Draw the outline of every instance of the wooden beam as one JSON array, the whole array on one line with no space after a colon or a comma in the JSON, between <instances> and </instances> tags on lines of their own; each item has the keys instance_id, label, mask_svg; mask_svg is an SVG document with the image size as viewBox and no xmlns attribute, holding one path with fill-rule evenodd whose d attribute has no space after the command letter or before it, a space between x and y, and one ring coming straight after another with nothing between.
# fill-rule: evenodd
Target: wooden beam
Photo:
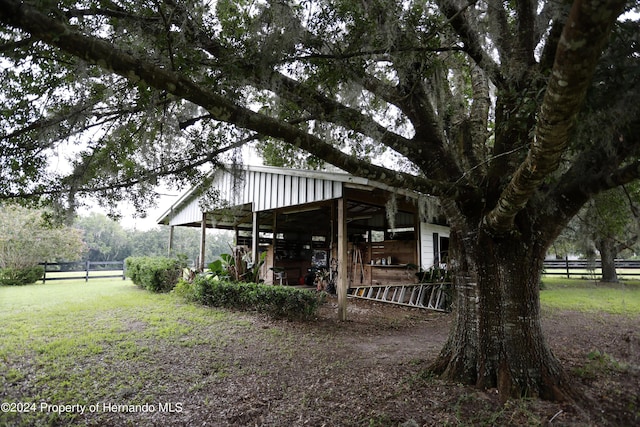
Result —
<instances>
[{"instance_id":1,"label":"wooden beam","mask_svg":"<svg viewBox=\"0 0 640 427\"><path fill-rule=\"evenodd\" d=\"M201 236L199 256L199 260L198 271L204 271L205 263L206 241L206 223L207 217L206 212L202 212L201 232Z\"/></svg>"},{"instance_id":2,"label":"wooden beam","mask_svg":"<svg viewBox=\"0 0 640 427\"><path fill-rule=\"evenodd\" d=\"M418 213L414 214L414 236L416 243L416 249L414 263L420 270L422 267L422 247L421 243L422 239L422 230L419 211Z\"/></svg>"},{"instance_id":3,"label":"wooden beam","mask_svg":"<svg viewBox=\"0 0 640 427\"><path fill-rule=\"evenodd\" d=\"M336 227L337 219L337 201L332 201L330 208L330 229L329 236L330 234L329 253L329 269L330 279L336 288L334 290L337 294L337 284L338 270L334 272L332 264L332 260L338 260L337 245L337 231Z\"/></svg>"},{"instance_id":4,"label":"wooden beam","mask_svg":"<svg viewBox=\"0 0 640 427\"><path fill-rule=\"evenodd\" d=\"M273 259L273 263L271 271L272 280L271 283L275 285L276 283L276 275L275 268L277 267L276 262L277 258L276 254L277 250L277 211L273 209L272 226L272 237Z\"/></svg>"},{"instance_id":5,"label":"wooden beam","mask_svg":"<svg viewBox=\"0 0 640 427\"><path fill-rule=\"evenodd\" d=\"M353 189L345 190L345 198L352 202L356 202L373 206L376 206L384 209L389 199L393 193L380 190L366 192ZM408 199L404 197L399 197L402 195L398 193L396 195L398 210L402 212L413 213L417 213L418 209L418 205L414 199Z\"/></svg>"},{"instance_id":6,"label":"wooden beam","mask_svg":"<svg viewBox=\"0 0 640 427\"><path fill-rule=\"evenodd\" d=\"M174 235L174 227L176 227L172 225L171 224L169 233L168 252L168 256L172 256L173 255Z\"/></svg>"},{"instance_id":7,"label":"wooden beam","mask_svg":"<svg viewBox=\"0 0 640 427\"><path fill-rule=\"evenodd\" d=\"M338 305L338 316L340 321L347 321L347 304L348 282L347 272L348 270L348 247L347 228L345 199L341 197L338 201L338 216L337 220L338 232L338 277L337 283Z\"/></svg>"},{"instance_id":8,"label":"wooden beam","mask_svg":"<svg viewBox=\"0 0 640 427\"><path fill-rule=\"evenodd\" d=\"M258 263L259 259L258 251L259 247L259 213L254 211L252 217L252 245L251 249L252 253L252 261L255 266Z\"/></svg>"}]
</instances>

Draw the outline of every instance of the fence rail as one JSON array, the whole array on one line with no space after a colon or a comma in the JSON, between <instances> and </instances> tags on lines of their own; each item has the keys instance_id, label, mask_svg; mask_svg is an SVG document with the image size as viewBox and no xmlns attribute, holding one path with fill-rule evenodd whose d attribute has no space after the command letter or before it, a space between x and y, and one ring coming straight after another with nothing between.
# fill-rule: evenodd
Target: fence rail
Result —
<instances>
[{"instance_id":1,"label":"fence rail","mask_svg":"<svg viewBox=\"0 0 640 427\"><path fill-rule=\"evenodd\" d=\"M601 276L602 272L602 268L601 260L569 260L563 259L559 260L544 260L544 275L554 275L565 276L568 278L578 276ZM617 260L615 262L615 267L618 277L631 276L640 277L640 260Z\"/></svg>"},{"instance_id":2,"label":"fence rail","mask_svg":"<svg viewBox=\"0 0 640 427\"><path fill-rule=\"evenodd\" d=\"M62 280L84 279L86 282L90 279L103 278L112 278L121 277L124 281L126 277L125 261L87 261L85 262L41 263L45 270L42 278L43 284L47 281Z\"/></svg>"}]
</instances>

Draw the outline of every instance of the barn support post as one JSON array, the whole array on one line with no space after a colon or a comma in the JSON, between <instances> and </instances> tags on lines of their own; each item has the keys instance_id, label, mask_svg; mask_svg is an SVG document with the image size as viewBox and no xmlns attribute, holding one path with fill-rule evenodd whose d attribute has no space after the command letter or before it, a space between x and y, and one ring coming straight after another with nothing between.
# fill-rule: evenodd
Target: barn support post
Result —
<instances>
[{"instance_id":1,"label":"barn support post","mask_svg":"<svg viewBox=\"0 0 640 427\"><path fill-rule=\"evenodd\" d=\"M258 252L259 246L259 219L258 212L254 211L252 213L252 248L251 246L252 261L255 266L259 261L259 256Z\"/></svg>"},{"instance_id":2,"label":"barn support post","mask_svg":"<svg viewBox=\"0 0 640 427\"><path fill-rule=\"evenodd\" d=\"M330 212L331 212L330 219L330 229L329 258L329 275L330 281L336 285L336 293L337 291L337 282L338 272L337 270L334 272L332 264L333 259L338 259L337 247L336 242L337 237L336 235L337 231L336 226L337 218L337 214L336 210L337 206L336 202L332 202Z\"/></svg>"},{"instance_id":3,"label":"barn support post","mask_svg":"<svg viewBox=\"0 0 640 427\"><path fill-rule=\"evenodd\" d=\"M422 267L422 258L421 235L421 223L419 209L414 215L414 236L416 244L416 250L415 254L414 263L420 270ZM368 240L371 241L371 239Z\"/></svg>"},{"instance_id":4,"label":"barn support post","mask_svg":"<svg viewBox=\"0 0 640 427\"><path fill-rule=\"evenodd\" d=\"M199 271L204 271L205 265L206 240L206 225L207 217L206 212L202 212L201 235L198 268Z\"/></svg>"},{"instance_id":5,"label":"barn support post","mask_svg":"<svg viewBox=\"0 0 640 427\"><path fill-rule=\"evenodd\" d=\"M277 255L276 257L277 249L277 210L273 209L272 230L272 243L271 243L273 250L273 264L271 270L271 282L274 286L277 282L276 271L277 265L276 267Z\"/></svg>"},{"instance_id":6,"label":"barn support post","mask_svg":"<svg viewBox=\"0 0 640 427\"><path fill-rule=\"evenodd\" d=\"M169 230L169 234L168 251L168 256L170 256L173 254L174 236L174 227L176 226L171 225Z\"/></svg>"},{"instance_id":7,"label":"barn support post","mask_svg":"<svg viewBox=\"0 0 640 427\"><path fill-rule=\"evenodd\" d=\"M347 321L347 304L348 282L347 274L348 264L348 251L347 232L346 209L344 197L338 199L338 216L337 220L338 230L338 279L337 283L338 305L338 316L340 321Z\"/></svg>"}]
</instances>

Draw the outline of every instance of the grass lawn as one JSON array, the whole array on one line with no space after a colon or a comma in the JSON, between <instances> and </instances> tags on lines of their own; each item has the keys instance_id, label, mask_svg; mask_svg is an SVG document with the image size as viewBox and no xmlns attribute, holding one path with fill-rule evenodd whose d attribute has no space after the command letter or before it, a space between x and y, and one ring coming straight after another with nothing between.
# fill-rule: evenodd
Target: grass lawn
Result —
<instances>
[{"instance_id":1,"label":"grass lawn","mask_svg":"<svg viewBox=\"0 0 640 427\"><path fill-rule=\"evenodd\" d=\"M53 282L20 287L0 287L0 423L0 427L90 425L258 425L263 417L286 421L285 425L346 425L369 426L398 425L411 416L434 416L438 425L474 425L472 413L484 420L496 418L492 425L523 424L512 419L532 418L525 425L539 425L563 410L532 400L506 407L488 398L475 399L479 391L454 384L416 377L419 367L435 357L446 337L447 314L397 308L392 321L337 323L325 321L307 324L266 320L253 313L246 314L186 304L172 295L150 293L118 278ZM541 292L544 309L573 309L586 312L599 311L623 314L625 319L640 312L640 283L601 287L592 282L546 279L547 289ZM455 411L463 402L472 403L473 411ZM371 307L372 313L381 310L376 305L361 301L359 308ZM414 337L412 330L417 327L427 329Z\"/></svg>"},{"instance_id":2,"label":"grass lawn","mask_svg":"<svg viewBox=\"0 0 640 427\"><path fill-rule=\"evenodd\" d=\"M169 345L184 349L206 340L200 333L190 334L195 328L210 327L206 341L211 348L222 343L215 339L215 328L219 326L220 331L242 326L242 322L230 320L227 314L206 308L183 304L178 299L168 295L159 295L138 289L129 280L95 279L87 283L82 280L53 282L19 287L0 287L0 381L0 401L29 406L0 411L0 426L55 425L74 421L78 414L59 413L61 408L55 405L85 405L85 412L92 405L98 405L96 412L104 411L103 404L141 404L153 402L157 411L159 403L151 398L158 391L148 389L148 383L161 384L167 383L162 366L147 365L150 354L156 351L157 339L161 338ZM21 387L30 390L39 390L36 395L21 391ZM184 381L198 381L185 375Z\"/></svg>"},{"instance_id":3,"label":"grass lawn","mask_svg":"<svg viewBox=\"0 0 640 427\"><path fill-rule=\"evenodd\" d=\"M542 279L545 287L541 292L540 296L542 306L554 309L565 309L586 312L601 312L626 315L640 315L640 281L635 280L624 281L617 284L607 284L581 279L570 279L554 277L546 277Z\"/></svg>"}]
</instances>

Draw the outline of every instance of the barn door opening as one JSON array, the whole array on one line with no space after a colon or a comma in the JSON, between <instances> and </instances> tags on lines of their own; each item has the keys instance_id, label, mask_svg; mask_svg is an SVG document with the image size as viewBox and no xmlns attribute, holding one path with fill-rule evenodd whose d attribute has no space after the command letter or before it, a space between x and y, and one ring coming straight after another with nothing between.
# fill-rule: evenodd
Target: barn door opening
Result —
<instances>
[{"instance_id":1,"label":"barn door opening","mask_svg":"<svg viewBox=\"0 0 640 427\"><path fill-rule=\"evenodd\" d=\"M449 237L441 236L437 233L433 233L433 246L434 266L444 263L448 263L449 247Z\"/></svg>"}]
</instances>

